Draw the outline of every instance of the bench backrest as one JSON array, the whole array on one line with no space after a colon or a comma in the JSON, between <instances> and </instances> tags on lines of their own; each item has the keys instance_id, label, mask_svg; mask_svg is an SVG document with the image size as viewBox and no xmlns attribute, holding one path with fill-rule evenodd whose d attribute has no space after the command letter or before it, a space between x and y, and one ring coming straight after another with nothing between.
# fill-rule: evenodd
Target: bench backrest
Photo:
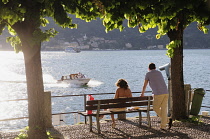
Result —
<instances>
[{"instance_id":1,"label":"bench backrest","mask_svg":"<svg viewBox=\"0 0 210 139\"><path fill-rule=\"evenodd\" d=\"M116 108L133 107L138 106L147 107L148 105L152 105L153 103L153 97L151 96L145 96L143 97L136 97L126 98L110 99L93 100L87 101L86 106L86 110L97 110L98 108L99 105L100 107L100 109L105 109Z\"/></svg>"}]
</instances>

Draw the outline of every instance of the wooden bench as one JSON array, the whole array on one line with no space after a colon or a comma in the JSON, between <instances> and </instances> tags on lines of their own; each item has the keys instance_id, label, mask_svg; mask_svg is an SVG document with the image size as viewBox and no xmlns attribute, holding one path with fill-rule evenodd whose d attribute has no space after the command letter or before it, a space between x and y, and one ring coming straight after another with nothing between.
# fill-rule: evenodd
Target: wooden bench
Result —
<instances>
[{"instance_id":1,"label":"wooden bench","mask_svg":"<svg viewBox=\"0 0 210 139\"><path fill-rule=\"evenodd\" d=\"M96 122L98 133L100 133L100 125L99 121L100 119L100 115L120 114L127 113L131 113L138 112L139 114L139 124L140 126L142 122L142 116L141 112L146 112L147 114L147 116L148 126L151 127L150 112L151 111L153 111L153 105L152 107L153 101L153 97L151 96L146 96L142 97L136 97L126 98L110 99L92 100L86 102L85 110L91 110L93 111L92 114L87 114L87 112L78 112L78 114L80 114L84 116L88 116L89 118L90 131L92 131L92 117L94 117L96 118ZM115 108L124 108L127 107L127 109L122 111L112 111L114 107ZM131 110L128 108L133 108L131 107L136 108ZM108 110L103 110L105 109L110 109ZM139 109L135 109L138 108L139 106Z\"/></svg>"}]
</instances>

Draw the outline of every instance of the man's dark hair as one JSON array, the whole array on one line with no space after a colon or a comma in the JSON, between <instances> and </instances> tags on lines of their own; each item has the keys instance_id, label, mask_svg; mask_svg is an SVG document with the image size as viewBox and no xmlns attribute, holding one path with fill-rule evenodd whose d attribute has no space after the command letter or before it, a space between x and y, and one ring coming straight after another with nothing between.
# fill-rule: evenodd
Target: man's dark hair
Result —
<instances>
[{"instance_id":1,"label":"man's dark hair","mask_svg":"<svg viewBox=\"0 0 210 139\"><path fill-rule=\"evenodd\" d=\"M149 65L149 69L152 70L152 69L156 69L156 67L154 63L150 63Z\"/></svg>"}]
</instances>

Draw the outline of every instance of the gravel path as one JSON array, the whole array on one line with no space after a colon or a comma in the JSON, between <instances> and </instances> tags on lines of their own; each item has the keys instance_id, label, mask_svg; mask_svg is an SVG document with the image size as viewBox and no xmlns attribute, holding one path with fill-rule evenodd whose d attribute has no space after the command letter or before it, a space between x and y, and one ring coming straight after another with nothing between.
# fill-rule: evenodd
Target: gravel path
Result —
<instances>
[{"instance_id":1,"label":"gravel path","mask_svg":"<svg viewBox=\"0 0 210 139\"><path fill-rule=\"evenodd\" d=\"M112 121L108 120L101 121L101 134L97 134L97 130L93 127L93 132L89 132L89 125L82 124L78 125L67 125L57 126L53 129L51 129L52 132L55 138L56 137L62 139L162 139L160 138L169 139L210 139L210 117L203 117L200 119L204 122L203 123L198 125L196 124L190 123L174 122L172 128L169 130L164 131L159 129L160 122L159 121L160 119L156 117L152 117L152 128L148 128L147 123L146 125L146 120L143 120L143 124L139 128L138 124L138 120L134 118L126 120L117 120L116 123L117 124L115 128L111 128L111 122ZM0 132L0 138L3 139L13 139L17 136L19 132Z\"/></svg>"}]
</instances>

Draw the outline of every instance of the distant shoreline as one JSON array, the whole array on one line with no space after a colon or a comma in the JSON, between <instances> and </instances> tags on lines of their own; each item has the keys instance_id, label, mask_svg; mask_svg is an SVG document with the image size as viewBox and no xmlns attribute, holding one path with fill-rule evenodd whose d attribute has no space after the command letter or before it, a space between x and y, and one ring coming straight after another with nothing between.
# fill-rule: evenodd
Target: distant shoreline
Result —
<instances>
[{"instance_id":1,"label":"distant shoreline","mask_svg":"<svg viewBox=\"0 0 210 139\"><path fill-rule=\"evenodd\" d=\"M168 50L166 49L101 49L99 50L80 50L83 51L127 51L140 50L138 51L145 50ZM195 50L202 49L200 50L206 49L210 49L210 48L185 48L182 50ZM41 50L41 52L48 51L61 51L62 52L63 51L64 53L64 50ZM5 49L1 50L0 48L0 51L15 51L13 50L8 49L10 50L3 50Z\"/></svg>"}]
</instances>

